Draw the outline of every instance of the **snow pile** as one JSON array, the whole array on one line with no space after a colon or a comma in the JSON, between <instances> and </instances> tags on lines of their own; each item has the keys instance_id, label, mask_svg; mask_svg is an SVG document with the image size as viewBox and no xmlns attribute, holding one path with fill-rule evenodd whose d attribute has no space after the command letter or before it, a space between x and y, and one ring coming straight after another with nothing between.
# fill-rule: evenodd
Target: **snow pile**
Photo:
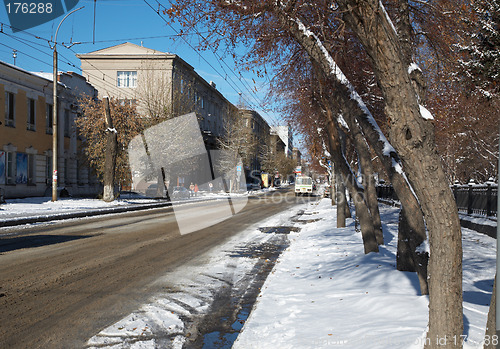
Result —
<instances>
[{"instance_id":1,"label":"snow pile","mask_svg":"<svg viewBox=\"0 0 500 349\"><path fill-rule=\"evenodd\" d=\"M52 215L65 213L95 210L106 209L128 205L157 203L157 200L141 198L138 197L134 198L119 199L109 203L96 199L88 199L60 198L56 201L52 203L51 198L45 197L31 197L22 199L8 199L6 204L0 205L0 219L10 219L20 217L31 217Z\"/></svg>"},{"instance_id":2,"label":"snow pile","mask_svg":"<svg viewBox=\"0 0 500 349\"><path fill-rule=\"evenodd\" d=\"M380 247L380 253L364 255L361 234L355 231L351 220L347 228L335 228L335 208L329 207L329 200L322 200L317 207L310 207L310 216L303 216L311 219L322 218L322 220L304 225L301 232L290 234L291 246L283 254L264 286L256 304L233 348L327 348L331 347L358 348L423 348L428 320L428 297L419 295L418 279L415 273L400 272L395 269L395 258L397 242L397 208L382 206L385 237L385 245ZM464 228L464 323L466 339L465 348L482 348L481 343L484 333L495 268L496 240Z\"/></svg>"}]
</instances>

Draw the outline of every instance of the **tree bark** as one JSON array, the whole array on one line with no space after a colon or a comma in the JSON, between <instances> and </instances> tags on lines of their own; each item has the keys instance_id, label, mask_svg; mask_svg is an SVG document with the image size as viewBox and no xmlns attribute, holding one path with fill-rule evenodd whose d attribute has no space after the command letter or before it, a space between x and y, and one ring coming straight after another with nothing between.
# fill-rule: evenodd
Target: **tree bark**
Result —
<instances>
[{"instance_id":1,"label":"tree bark","mask_svg":"<svg viewBox=\"0 0 500 349\"><path fill-rule=\"evenodd\" d=\"M336 174L334 165L332 164L331 174L330 183L330 197L332 206L335 206L336 202L335 203L336 197Z\"/></svg>"},{"instance_id":2,"label":"tree bark","mask_svg":"<svg viewBox=\"0 0 500 349\"><path fill-rule=\"evenodd\" d=\"M496 330L496 281L497 275L495 275L494 285L491 298L486 327L485 338L485 342L484 349L495 349L499 346L493 343L498 343L498 337L495 337L497 335ZM496 338L496 342L492 339Z\"/></svg>"},{"instance_id":3,"label":"tree bark","mask_svg":"<svg viewBox=\"0 0 500 349\"><path fill-rule=\"evenodd\" d=\"M420 290L422 295L428 295L427 270L428 260L429 256L427 252L423 251L417 251L417 249L423 241L415 240L419 236L414 233L407 219L408 215L405 211L404 207L402 207L399 217L397 255L396 259L397 265L397 269L400 271L416 272L419 279Z\"/></svg>"},{"instance_id":4,"label":"tree bark","mask_svg":"<svg viewBox=\"0 0 500 349\"><path fill-rule=\"evenodd\" d=\"M106 140L105 167L103 178L104 189L103 194L103 201L107 202L111 202L115 200L114 187L114 181L116 164L117 148L117 135L116 131L113 126L110 109L109 98L105 97L104 101L106 124L107 128L105 132L107 133Z\"/></svg>"},{"instance_id":5,"label":"tree bark","mask_svg":"<svg viewBox=\"0 0 500 349\"><path fill-rule=\"evenodd\" d=\"M347 202L344 183L343 182L340 174L336 168L335 172L336 192L335 199L337 207L337 228L342 228L346 226L346 210Z\"/></svg>"},{"instance_id":6,"label":"tree bark","mask_svg":"<svg viewBox=\"0 0 500 349\"><path fill-rule=\"evenodd\" d=\"M364 198L363 189L359 187L353 174L345 158L342 153L337 130L333 120L331 118L331 112L327 109L328 120L327 122L329 146L332 159L339 170L341 179L348 189L355 205L356 214L359 219L362 235L365 254L372 252L379 252L378 245L375 235L372 219ZM337 215L339 209L337 207Z\"/></svg>"},{"instance_id":7,"label":"tree bark","mask_svg":"<svg viewBox=\"0 0 500 349\"><path fill-rule=\"evenodd\" d=\"M352 139L357 152L363 177L363 183L365 191L365 200L370 211L374 228L374 232L379 245L384 245L384 240L380 215L378 204L376 189L373 172L373 169L370 157L370 152L367 144L358 127L355 127L351 132Z\"/></svg>"},{"instance_id":8,"label":"tree bark","mask_svg":"<svg viewBox=\"0 0 500 349\"><path fill-rule=\"evenodd\" d=\"M463 332L462 279L462 257L461 230L455 201L449 187L436 150L433 123L421 117L421 109L410 79L407 66L403 63L400 42L386 13L379 0L362 1L342 0L338 2L346 23L356 34L367 51L372 61L376 75L386 102L385 111L390 121L389 137L400 155L410 181L419 199L426 218L430 241L429 282L429 329L428 336L430 344L427 348L437 348L436 338L459 338ZM456 348L453 343L438 348Z\"/></svg>"}]
</instances>

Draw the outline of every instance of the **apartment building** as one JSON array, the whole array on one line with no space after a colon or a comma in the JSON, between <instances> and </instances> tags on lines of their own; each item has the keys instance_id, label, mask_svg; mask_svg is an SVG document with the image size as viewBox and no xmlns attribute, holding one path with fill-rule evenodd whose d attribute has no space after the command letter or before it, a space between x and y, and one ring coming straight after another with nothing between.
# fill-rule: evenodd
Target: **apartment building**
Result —
<instances>
[{"instance_id":1,"label":"apartment building","mask_svg":"<svg viewBox=\"0 0 500 349\"><path fill-rule=\"evenodd\" d=\"M82 73L89 82L99 90L99 97L106 96L115 97L126 103L136 103L139 112L152 118L166 119L192 112L196 113L203 136L208 149L217 149L217 138L225 136L225 125L231 113L236 113L237 109L216 89L216 85L212 82L208 82L195 72L194 68L177 55L159 51L127 42L122 44L106 48L85 54L76 55L81 61Z\"/></svg>"},{"instance_id":2,"label":"apartment building","mask_svg":"<svg viewBox=\"0 0 500 349\"><path fill-rule=\"evenodd\" d=\"M0 61L0 110L4 111L3 118L0 118L0 186L6 198L50 195L52 175L52 143L53 91L52 74L34 73ZM98 92L80 75L71 72L58 74L58 123L58 181L61 188L66 188L71 195L90 195L98 192L98 183L78 157L78 141L74 125L74 119L78 112L77 99L82 93L92 96Z\"/></svg>"},{"instance_id":3,"label":"apartment building","mask_svg":"<svg viewBox=\"0 0 500 349\"><path fill-rule=\"evenodd\" d=\"M266 148L270 146L270 127L264 118L257 112L253 110L244 109L240 109L240 117L244 119L243 123L248 131L249 143L256 143L256 145L253 156L249 159L249 163L245 164L247 171L251 172L253 171L261 171L261 161L262 155L266 153L269 149Z\"/></svg>"}]
</instances>

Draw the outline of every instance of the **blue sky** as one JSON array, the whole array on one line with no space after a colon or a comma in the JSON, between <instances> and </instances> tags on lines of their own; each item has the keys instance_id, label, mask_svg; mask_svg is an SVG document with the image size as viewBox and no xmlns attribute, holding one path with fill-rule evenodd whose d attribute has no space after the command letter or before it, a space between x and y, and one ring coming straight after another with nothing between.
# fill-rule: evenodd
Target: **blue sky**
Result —
<instances>
[{"instance_id":1,"label":"blue sky","mask_svg":"<svg viewBox=\"0 0 500 349\"><path fill-rule=\"evenodd\" d=\"M84 8L70 15L63 23L58 33L57 42L66 44L80 42L69 49L58 43L59 60L58 67L60 71L74 71L81 73L80 60L75 57L75 53L86 53L125 42L130 42L161 51L177 54L194 67L197 72L206 80L215 82L219 91L232 103L237 104L239 99L238 92L242 92L246 103L256 110L272 125L283 124L280 115L266 109L273 106L264 106L263 101L267 87L266 79L260 79L251 73L241 71L235 67L231 57L221 58L222 53L215 54L209 50L199 53L183 40L176 36L178 26L169 27L162 18L166 18L160 11L161 17L157 13L158 4L157 0L97 0L95 15L95 33L94 29L94 0L80 0L75 9L84 5ZM10 27L6 7L2 5L0 9L0 22L4 24L0 33L0 60L13 65L13 49L17 50L16 66L29 71L37 71L52 72L52 50L48 42L53 37L63 15L45 24L27 30L14 33ZM161 4L168 7L168 1L160 0ZM194 45L198 38L194 37L191 41ZM257 89L256 93L250 92ZM246 49L241 47L242 52Z\"/></svg>"}]
</instances>

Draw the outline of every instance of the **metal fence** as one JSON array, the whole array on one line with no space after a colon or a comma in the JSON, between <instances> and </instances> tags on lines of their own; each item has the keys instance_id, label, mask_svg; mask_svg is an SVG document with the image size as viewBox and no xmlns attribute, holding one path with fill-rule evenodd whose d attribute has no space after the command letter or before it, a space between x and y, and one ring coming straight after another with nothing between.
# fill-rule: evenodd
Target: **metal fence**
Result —
<instances>
[{"instance_id":1,"label":"metal fence","mask_svg":"<svg viewBox=\"0 0 500 349\"><path fill-rule=\"evenodd\" d=\"M497 207L498 185L497 183L477 185L475 184L467 185L453 185L451 188L453 192L457 205L459 211L469 214L475 214L494 217L497 216ZM397 196L392 186L388 185L377 186L377 194L380 199L398 201Z\"/></svg>"},{"instance_id":2,"label":"metal fence","mask_svg":"<svg viewBox=\"0 0 500 349\"><path fill-rule=\"evenodd\" d=\"M455 185L451 187L453 191L457 205L459 211L469 214L477 214L485 216L497 216L497 208L498 184L487 184L485 185Z\"/></svg>"}]
</instances>

